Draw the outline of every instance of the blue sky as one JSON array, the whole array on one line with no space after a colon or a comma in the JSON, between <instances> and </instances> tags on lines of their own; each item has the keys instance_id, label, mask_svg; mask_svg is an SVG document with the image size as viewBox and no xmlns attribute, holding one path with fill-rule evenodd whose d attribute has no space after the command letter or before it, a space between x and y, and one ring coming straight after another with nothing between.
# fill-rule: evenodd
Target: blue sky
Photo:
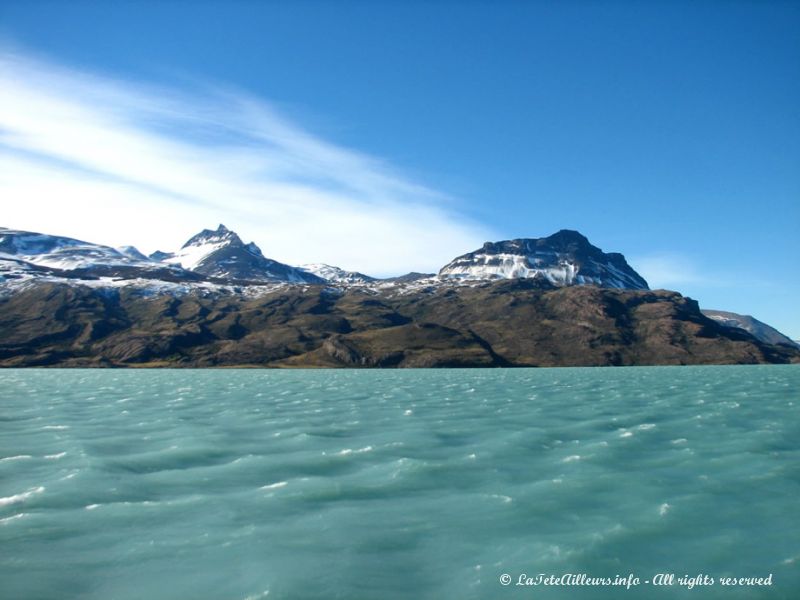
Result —
<instances>
[{"instance_id":1,"label":"blue sky","mask_svg":"<svg viewBox=\"0 0 800 600\"><path fill-rule=\"evenodd\" d=\"M709 307L751 314L800 339L798 261L800 247L800 4L789 2L163 2L4 2L0 4L0 47L4 93L0 129L0 182L5 226L43 230L116 245L130 243L146 249L173 249L198 228L223 222L259 244L266 255L292 263L325 261L383 276L409 270L431 270L487 240L545 236L561 228L578 229L606 251L622 251L653 286L676 289Z\"/></svg>"}]
</instances>

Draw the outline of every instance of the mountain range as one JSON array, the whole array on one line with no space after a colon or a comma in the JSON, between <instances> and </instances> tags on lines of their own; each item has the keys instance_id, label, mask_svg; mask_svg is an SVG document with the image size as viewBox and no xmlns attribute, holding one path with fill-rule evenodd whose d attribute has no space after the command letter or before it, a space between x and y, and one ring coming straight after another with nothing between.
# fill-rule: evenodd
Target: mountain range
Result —
<instances>
[{"instance_id":1,"label":"mountain range","mask_svg":"<svg viewBox=\"0 0 800 600\"><path fill-rule=\"evenodd\" d=\"M520 239L486 244L480 249L458 257L440 269L438 275L412 273L384 280L322 263L292 266L265 257L256 243L244 243L237 234L221 224L215 230L205 229L193 236L175 252L156 251L147 257L132 245L114 248L64 237L0 228L0 276L6 280L39 278L45 274L71 280L109 277L124 281L136 280L204 282L221 284L254 285L269 283L358 285L389 283L407 283L424 279L433 284L527 278L549 282L557 287L567 285L596 285L600 287L627 289L648 289L647 283L627 263L620 253L605 253L576 231L564 230L542 239Z\"/></svg>"},{"instance_id":2,"label":"mountain range","mask_svg":"<svg viewBox=\"0 0 800 600\"><path fill-rule=\"evenodd\" d=\"M744 315L700 309L696 302L675 292L653 291L619 253L605 253L577 231L562 230L548 237L491 242L453 259L435 274L414 273L383 279L321 263L293 266L266 257L255 243L244 243L236 233L221 225L199 232L174 252L157 251L147 257L133 246L115 248L59 236L0 228L0 365L215 366L550 366L567 365L798 362L800 353L795 343L768 326Z\"/></svg>"}]
</instances>

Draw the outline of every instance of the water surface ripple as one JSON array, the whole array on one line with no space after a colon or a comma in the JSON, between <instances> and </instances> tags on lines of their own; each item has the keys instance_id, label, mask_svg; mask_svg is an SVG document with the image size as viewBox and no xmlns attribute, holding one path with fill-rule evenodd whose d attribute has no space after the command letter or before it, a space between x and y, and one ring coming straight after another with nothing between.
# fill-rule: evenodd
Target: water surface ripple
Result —
<instances>
[{"instance_id":1,"label":"water surface ripple","mask_svg":"<svg viewBox=\"0 0 800 600\"><path fill-rule=\"evenodd\" d=\"M800 598L800 420L798 414L800 368L793 366L667 368L361 371L161 370L0 370L0 599L328 599L704 598ZM501 574L522 575L577 573L600 577L634 574L644 580L659 574L753 577L774 574L772 587L726 588L719 586L610 588L501 586Z\"/></svg>"}]
</instances>

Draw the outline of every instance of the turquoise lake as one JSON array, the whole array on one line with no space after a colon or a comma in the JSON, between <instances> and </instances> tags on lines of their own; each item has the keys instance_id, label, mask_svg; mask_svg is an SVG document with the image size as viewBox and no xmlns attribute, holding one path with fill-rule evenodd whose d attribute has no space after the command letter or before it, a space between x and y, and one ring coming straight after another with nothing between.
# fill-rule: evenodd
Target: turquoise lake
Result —
<instances>
[{"instance_id":1,"label":"turquoise lake","mask_svg":"<svg viewBox=\"0 0 800 600\"><path fill-rule=\"evenodd\" d=\"M800 370L797 366L476 370L0 370L0 599L232 600L279 599L538 599L605 598L798 599L800 592ZM516 585L540 575L639 579L639 585ZM769 578L765 585L722 585L721 578Z\"/></svg>"}]
</instances>

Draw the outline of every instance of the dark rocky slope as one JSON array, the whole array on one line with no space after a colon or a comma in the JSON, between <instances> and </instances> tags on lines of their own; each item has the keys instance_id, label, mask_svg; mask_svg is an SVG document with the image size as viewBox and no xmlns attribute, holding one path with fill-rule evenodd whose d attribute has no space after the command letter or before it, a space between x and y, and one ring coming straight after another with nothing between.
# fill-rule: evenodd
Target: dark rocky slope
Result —
<instances>
[{"instance_id":1,"label":"dark rocky slope","mask_svg":"<svg viewBox=\"0 0 800 600\"><path fill-rule=\"evenodd\" d=\"M609 289L587 286L553 288L538 280L504 280L475 286L436 286L404 293L365 290L334 290L320 286L289 286L255 298L233 293L172 295L147 293L135 288L105 289L43 282L0 299L0 366L122 366L417 367L637 365L773 363L800 362L800 349L763 343L744 331L723 326L701 314L696 302L675 292Z\"/></svg>"}]
</instances>

